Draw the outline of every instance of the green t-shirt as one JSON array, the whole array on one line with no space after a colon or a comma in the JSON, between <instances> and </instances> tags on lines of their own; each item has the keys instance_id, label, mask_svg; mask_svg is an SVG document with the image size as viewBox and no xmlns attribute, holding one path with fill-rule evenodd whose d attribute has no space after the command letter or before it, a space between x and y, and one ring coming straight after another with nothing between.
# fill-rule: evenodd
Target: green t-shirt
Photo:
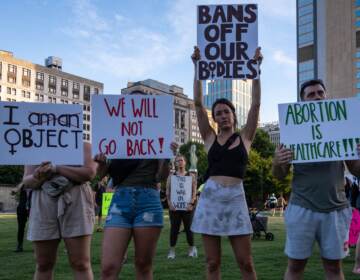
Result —
<instances>
[{"instance_id":1,"label":"green t-shirt","mask_svg":"<svg viewBox=\"0 0 360 280\"><path fill-rule=\"evenodd\" d=\"M290 203L292 203L316 212L329 212L337 210L340 210L349 206L345 193L344 172L344 161L333 161L331 162L302 163L294 164L293 180L292 185L292 191L290 199Z\"/></svg>"}]
</instances>

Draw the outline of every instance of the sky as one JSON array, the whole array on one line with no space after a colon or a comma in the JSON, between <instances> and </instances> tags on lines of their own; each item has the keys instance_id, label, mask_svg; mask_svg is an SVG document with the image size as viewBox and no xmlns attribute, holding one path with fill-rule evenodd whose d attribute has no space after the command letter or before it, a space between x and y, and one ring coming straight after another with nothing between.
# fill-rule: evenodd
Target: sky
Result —
<instances>
[{"instance_id":1,"label":"sky","mask_svg":"<svg viewBox=\"0 0 360 280\"><path fill-rule=\"evenodd\" d=\"M137 81L151 78L168 84L182 87L185 94L192 98L193 67L190 56L196 43L196 5L206 4L258 3L259 41L264 57L261 76L262 90L262 99L260 115L260 122L270 122L278 120L277 104L281 103L296 102L296 0L288 0L219 1L172 0L57 0L17 0L15 1L2 1L1 8L0 49L12 51L15 57L43 65L45 58L52 55L63 59L63 71L104 83L104 94L120 94L121 89L126 87L128 81Z\"/></svg>"}]
</instances>

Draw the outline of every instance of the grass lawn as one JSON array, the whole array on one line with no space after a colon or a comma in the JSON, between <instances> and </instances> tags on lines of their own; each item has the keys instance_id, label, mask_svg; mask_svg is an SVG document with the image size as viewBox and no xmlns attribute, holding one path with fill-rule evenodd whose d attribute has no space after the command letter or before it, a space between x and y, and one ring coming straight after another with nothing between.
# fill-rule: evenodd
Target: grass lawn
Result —
<instances>
[{"instance_id":1,"label":"grass lawn","mask_svg":"<svg viewBox=\"0 0 360 280\"><path fill-rule=\"evenodd\" d=\"M199 252L199 257L195 259L186 258L187 248L185 238L185 234L180 234L176 251L177 256L175 260L167 260L169 233L169 224L168 217L166 214L165 219L166 225L163 230L158 245L154 268L154 279L169 280L205 279L204 266L204 255L200 236L196 235L196 242ZM25 252L21 253L15 253L17 225L15 215L0 215L0 261L1 265L0 274L0 280L11 279L31 279L34 271L34 262L31 242L26 241L24 245ZM283 219L279 217L270 217L269 224L269 230L275 234L275 241L267 241L263 238L253 241L253 255L257 273L260 280L272 279L281 280L286 267L287 260L283 253L285 238ZM223 239L222 275L223 279L241 279L240 274L234 259L230 245L227 239ZM72 275L67 260L67 256L62 242L58 254L58 259L55 272L55 279L72 279ZM324 279L323 271L317 247L307 266L305 275L305 279ZM100 250L102 233L94 233L92 245L92 265L95 276L95 279L99 279L100 259ZM125 264L121 273L121 279L134 279L134 266L132 262L134 254L132 246L129 251L129 262ZM354 249L351 249L351 257L345 259L344 263L345 279L360 279L352 274L351 271L354 261Z\"/></svg>"}]
</instances>

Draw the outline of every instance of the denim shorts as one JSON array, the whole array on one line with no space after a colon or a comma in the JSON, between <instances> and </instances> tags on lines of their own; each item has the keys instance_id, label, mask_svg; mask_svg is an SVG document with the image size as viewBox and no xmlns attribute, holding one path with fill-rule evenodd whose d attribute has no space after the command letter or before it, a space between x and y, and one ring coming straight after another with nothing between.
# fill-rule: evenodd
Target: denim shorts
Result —
<instances>
[{"instance_id":1,"label":"denim shorts","mask_svg":"<svg viewBox=\"0 0 360 280\"><path fill-rule=\"evenodd\" d=\"M106 220L105 225L106 228L116 227L117 228L153 227L163 227L163 210L160 199L160 194L156 189L148 187L124 187L122 186L117 188L112 199Z\"/></svg>"}]
</instances>

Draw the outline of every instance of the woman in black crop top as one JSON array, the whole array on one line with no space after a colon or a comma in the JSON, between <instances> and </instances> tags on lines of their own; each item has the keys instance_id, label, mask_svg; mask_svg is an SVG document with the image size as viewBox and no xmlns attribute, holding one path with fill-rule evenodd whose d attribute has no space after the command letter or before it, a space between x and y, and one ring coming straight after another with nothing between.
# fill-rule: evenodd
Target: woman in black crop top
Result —
<instances>
[{"instance_id":1,"label":"woman in black crop top","mask_svg":"<svg viewBox=\"0 0 360 280\"><path fill-rule=\"evenodd\" d=\"M194 90L194 99L200 132L208 154L208 162L209 166L207 174L208 178L196 209L192 225L192 231L202 234L207 264L207 279L220 279L221 241L221 236L228 236L230 240L239 267L244 279L257 279L251 255L251 238L252 228L248 213L244 191L242 185L250 147L255 136L258 120L260 105L260 79L252 79L252 100L245 127L237 135L235 131L237 126L236 111L234 106L231 102L224 98L216 100L212 107L212 116L218 127L218 133L210 126L207 112L203 104L202 88L201 81L196 80L197 64L200 58L200 51L196 46L192 58L195 67ZM255 68L259 67L262 60L260 49L258 47L252 62ZM216 81L215 84L225 81Z\"/></svg>"}]
</instances>

